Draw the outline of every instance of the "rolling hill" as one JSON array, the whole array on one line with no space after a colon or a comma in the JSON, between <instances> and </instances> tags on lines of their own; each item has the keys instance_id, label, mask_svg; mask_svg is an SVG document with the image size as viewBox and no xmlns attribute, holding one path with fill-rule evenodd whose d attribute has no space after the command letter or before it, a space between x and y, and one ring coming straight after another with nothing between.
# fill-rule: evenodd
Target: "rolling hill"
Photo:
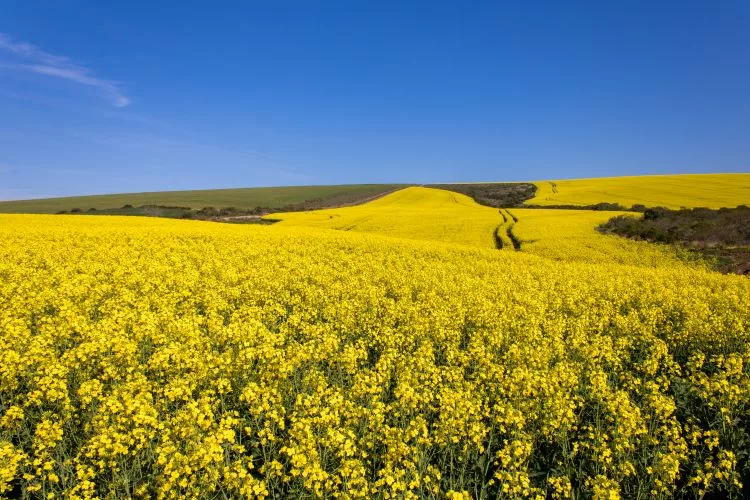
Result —
<instances>
[{"instance_id":1,"label":"rolling hill","mask_svg":"<svg viewBox=\"0 0 750 500\"><path fill-rule=\"evenodd\" d=\"M320 208L360 203L403 186L392 184L362 184L357 185L303 186L245 188L229 189L151 192L97 195L25 200L0 202L0 213L53 213L78 209L82 211L110 209L118 209L126 205L137 207L145 205L153 205L199 209L206 207L226 208L231 207L242 210L252 210L258 207L277 210L290 208L299 209Z\"/></svg>"},{"instance_id":2,"label":"rolling hill","mask_svg":"<svg viewBox=\"0 0 750 500\"><path fill-rule=\"evenodd\" d=\"M737 174L693 174L636 176L582 179L535 182L538 188L534 197L526 202L527 205L593 205L599 203L616 203L628 208L636 204L652 207L661 206L669 208L694 207L716 208L729 207L750 203L750 172Z\"/></svg>"}]
</instances>

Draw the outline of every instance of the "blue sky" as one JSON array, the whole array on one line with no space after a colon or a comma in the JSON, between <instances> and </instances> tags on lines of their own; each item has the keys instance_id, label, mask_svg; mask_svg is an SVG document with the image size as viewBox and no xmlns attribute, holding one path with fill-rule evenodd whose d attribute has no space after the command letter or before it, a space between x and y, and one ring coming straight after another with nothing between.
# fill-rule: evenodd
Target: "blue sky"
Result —
<instances>
[{"instance_id":1,"label":"blue sky","mask_svg":"<svg viewBox=\"0 0 750 500\"><path fill-rule=\"evenodd\" d=\"M750 171L750 3L745 0L692 1L370 2L112 2L7 0L0 4L0 199L132 191L332 183L393 182L503 181L653 173Z\"/></svg>"}]
</instances>

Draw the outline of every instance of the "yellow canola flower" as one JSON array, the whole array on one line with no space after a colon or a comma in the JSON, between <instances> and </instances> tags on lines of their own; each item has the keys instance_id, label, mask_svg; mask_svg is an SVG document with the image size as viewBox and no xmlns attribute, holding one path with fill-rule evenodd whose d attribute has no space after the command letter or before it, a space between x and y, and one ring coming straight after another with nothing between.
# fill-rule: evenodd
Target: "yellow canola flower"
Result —
<instances>
[{"instance_id":1,"label":"yellow canola flower","mask_svg":"<svg viewBox=\"0 0 750 500\"><path fill-rule=\"evenodd\" d=\"M0 482L4 494L74 498L114 497L126 492L140 498L272 497L401 498L549 497L618 498L636 490L657 497L714 495L741 496L750 408L750 281L740 276L725 276L653 254L653 265L611 262L582 250L576 259L526 251L499 251L471 236L462 244L288 225L250 226L146 218L2 215L0 221ZM536 224L528 211L512 210L517 230Z\"/></svg>"},{"instance_id":2,"label":"yellow canola flower","mask_svg":"<svg viewBox=\"0 0 750 500\"><path fill-rule=\"evenodd\" d=\"M11 490L11 483L17 476L20 464L27 457L23 452L15 448L11 443L0 441L0 494L6 493Z\"/></svg>"}]
</instances>

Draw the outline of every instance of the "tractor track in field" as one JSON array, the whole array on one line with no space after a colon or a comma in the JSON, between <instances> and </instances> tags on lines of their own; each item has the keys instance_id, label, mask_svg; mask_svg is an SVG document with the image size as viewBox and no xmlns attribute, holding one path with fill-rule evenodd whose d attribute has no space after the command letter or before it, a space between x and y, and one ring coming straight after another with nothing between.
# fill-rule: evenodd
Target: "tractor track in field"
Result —
<instances>
[{"instance_id":1,"label":"tractor track in field","mask_svg":"<svg viewBox=\"0 0 750 500\"><path fill-rule=\"evenodd\" d=\"M506 209L499 209L499 213L503 219L503 222L495 230L493 234L496 248L500 249L500 250L513 248L516 252L521 249L521 240L512 232L513 226L519 221L513 214Z\"/></svg>"},{"instance_id":2,"label":"tractor track in field","mask_svg":"<svg viewBox=\"0 0 750 500\"><path fill-rule=\"evenodd\" d=\"M501 227L503 226L498 226L494 232L493 231L493 236L495 244L495 246L498 250L502 250L504 247L504 243L502 238L500 235Z\"/></svg>"},{"instance_id":3,"label":"tractor track in field","mask_svg":"<svg viewBox=\"0 0 750 500\"><path fill-rule=\"evenodd\" d=\"M514 225L518 222L518 218L506 209L500 209L499 212L503 219L503 223L499 225L495 232L495 236L496 246L500 249L508 248L512 247L516 251L521 251L521 241L513 232Z\"/></svg>"}]
</instances>

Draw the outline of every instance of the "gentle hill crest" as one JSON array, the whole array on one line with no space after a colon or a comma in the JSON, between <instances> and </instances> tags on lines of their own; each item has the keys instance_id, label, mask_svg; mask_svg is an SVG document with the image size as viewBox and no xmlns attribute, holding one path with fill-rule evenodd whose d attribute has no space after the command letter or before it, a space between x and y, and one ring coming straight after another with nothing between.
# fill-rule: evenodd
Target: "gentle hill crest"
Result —
<instances>
[{"instance_id":1,"label":"gentle hill crest","mask_svg":"<svg viewBox=\"0 0 750 500\"><path fill-rule=\"evenodd\" d=\"M527 201L527 205L591 205L599 203L616 203L628 208L634 205L643 205L647 207L688 208L701 207L712 208L733 207L750 202L750 173L735 173L731 174L688 174L609 177L535 182L537 189L535 197Z\"/></svg>"},{"instance_id":2,"label":"gentle hill crest","mask_svg":"<svg viewBox=\"0 0 750 500\"><path fill-rule=\"evenodd\" d=\"M628 210L633 206L679 208L705 207L710 208L733 207L750 202L750 173L730 174L688 174L615 177L525 182L490 182L423 185L427 187L444 189L468 195L481 204L498 208L526 206L542 206L552 208L571 208L592 206L598 204L612 204ZM412 184L354 184L350 185L292 186L128 193L7 201L0 201L0 213L42 213L103 211L124 215L158 215L172 217L181 216L168 209L182 208L184 212L210 207L218 210L231 208L239 212L262 214L281 211L299 211L331 208L360 204ZM162 210L144 210L144 208L161 208Z\"/></svg>"},{"instance_id":3,"label":"gentle hill crest","mask_svg":"<svg viewBox=\"0 0 750 500\"><path fill-rule=\"evenodd\" d=\"M405 186L394 184L355 184L353 185L297 186L242 188L129 193L24 200L12 201L0 201L0 213L53 213L77 209L81 211L119 209L127 205L134 207L150 206L173 207L183 207L189 209L201 209L206 207L223 208L232 207L239 210L253 210L260 208L266 211L286 209L300 210L322 208L360 203ZM138 212L131 215L143 215Z\"/></svg>"}]
</instances>

